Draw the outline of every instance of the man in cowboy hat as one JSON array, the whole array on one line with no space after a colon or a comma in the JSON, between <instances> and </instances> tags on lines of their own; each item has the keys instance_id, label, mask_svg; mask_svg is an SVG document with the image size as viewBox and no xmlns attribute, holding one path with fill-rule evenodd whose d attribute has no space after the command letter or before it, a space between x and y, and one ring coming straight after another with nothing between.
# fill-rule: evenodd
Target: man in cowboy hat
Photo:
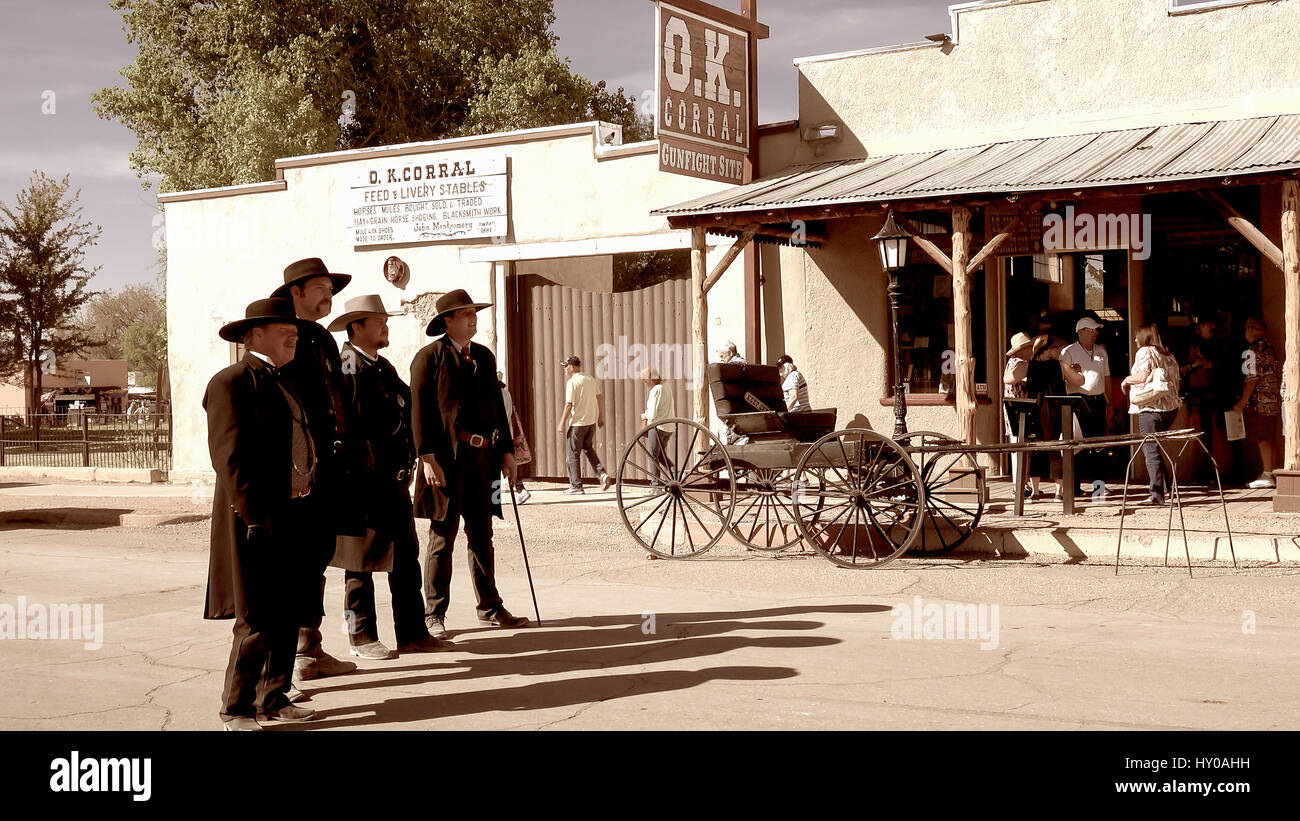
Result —
<instances>
[{"instance_id":1,"label":"man in cowboy hat","mask_svg":"<svg viewBox=\"0 0 1300 821\"><path fill-rule=\"evenodd\" d=\"M514 450L500 389L495 378L496 362L491 350L471 342L477 328L477 312L492 305L473 302L465 290L457 289L436 300L436 315L426 328L426 335L441 337L420 350L411 364L412 420L415 445L422 466L416 480L415 516L431 519L430 541L425 563L426 624L434 637L449 638L444 622L449 602L452 551L460 518L464 520L479 619L482 624L509 627L526 626L528 619L511 615L504 606L495 583L491 515L503 518L497 477L503 472L510 483L517 481Z\"/></svg>"},{"instance_id":2,"label":"man in cowboy hat","mask_svg":"<svg viewBox=\"0 0 1300 821\"><path fill-rule=\"evenodd\" d=\"M371 468L349 477L347 496L364 510L366 537L339 536L331 565L345 569L345 613L349 615L350 653L360 658L380 660L397 657L378 640L373 571L387 571L398 653L443 651L451 645L430 636L424 621L418 544L409 489L416 457L411 427L410 389L379 351L389 345L388 317L403 314L386 310L379 295L369 294L348 299L343 312L327 326L330 333L346 330L348 341L344 343L341 358L347 402L355 409L360 434L372 453Z\"/></svg>"},{"instance_id":3,"label":"man in cowboy hat","mask_svg":"<svg viewBox=\"0 0 1300 821\"><path fill-rule=\"evenodd\" d=\"M307 680L355 671L356 664L329 656L321 647L325 570L333 554L337 533L364 537L364 523L359 509L342 503L342 485L348 462L362 459L350 434L356 427L352 409L343 401L343 377L337 343L318 321L330 313L333 297L352 280L349 275L330 272L318 257L294 261L284 269L284 282L271 296L291 299L298 319L303 320L293 361L285 366L285 375L303 401L319 460L316 492L326 500L320 510L328 512L310 526L311 533L303 535L315 545L312 560L318 569L319 598L301 617L295 674L298 679Z\"/></svg>"},{"instance_id":4,"label":"man in cowboy hat","mask_svg":"<svg viewBox=\"0 0 1300 821\"><path fill-rule=\"evenodd\" d=\"M208 384L202 404L207 414L209 451L217 479L211 524L210 561L204 616L208 619L234 619L232 648L225 676L220 714L226 730L261 730L256 717L272 722L310 721L313 711L289 703L299 611L311 597L313 565L307 554L311 546L300 538L302 525L319 515L319 497L315 495L316 458L302 403L278 370L293 359L299 334L310 324L297 319L291 301L267 298L248 305L244 319L227 324L220 331L221 339L245 344L247 351L241 361L218 372Z\"/></svg>"}]
</instances>

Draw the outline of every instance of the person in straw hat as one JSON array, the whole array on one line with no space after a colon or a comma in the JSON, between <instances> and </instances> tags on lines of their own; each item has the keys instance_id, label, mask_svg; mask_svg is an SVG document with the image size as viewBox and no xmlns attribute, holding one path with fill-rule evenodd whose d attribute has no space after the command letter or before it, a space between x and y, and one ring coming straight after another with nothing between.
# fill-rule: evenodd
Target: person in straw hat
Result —
<instances>
[{"instance_id":1,"label":"person in straw hat","mask_svg":"<svg viewBox=\"0 0 1300 821\"><path fill-rule=\"evenodd\" d=\"M387 572L398 653L429 652L448 649L450 645L430 636L424 621L418 544L409 489L414 473L415 449L411 426L411 391L388 360L378 352L389 345L388 318L404 312L386 310L379 295L367 294L348 299L343 312L328 325L329 332L346 331L348 339L340 352L346 399L359 422L359 434L369 450L368 468L349 474L346 491L349 502L361 508L365 518L365 537L339 535L331 565L345 570L344 610L348 617L351 655L366 659L384 661L398 656L378 640L373 572Z\"/></svg>"},{"instance_id":2,"label":"person in straw hat","mask_svg":"<svg viewBox=\"0 0 1300 821\"><path fill-rule=\"evenodd\" d=\"M297 319L304 320L293 361L285 366L285 375L304 404L319 460L316 492L324 499L321 518L309 523L310 533L306 535L314 546L312 561L317 565L319 593L315 603L301 616L295 677L301 681L351 672L356 669L355 663L334 658L323 650L321 628L326 569L334 552L337 534L364 536L364 521L359 508L340 503L344 478L349 460L358 461L363 457L356 449L352 412L342 400L343 389L340 357L335 339L317 322L331 312L333 297L351 281L350 275L331 272L318 257L295 261L284 269L283 283L271 296L291 299Z\"/></svg>"},{"instance_id":3,"label":"person in straw hat","mask_svg":"<svg viewBox=\"0 0 1300 821\"><path fill-rule=\"evenodd\" d=\"M527 626L528 618L513 616L504 606L495 582L491 516L503 517L498 476L504 472L509 483L517 481L514 449L501 392L496 379L496 361L490 350L471 341L477 330L477 312L492 305L474 302L462 288L441 296L435 303L436 314L425 330L428 336L439 337L419 351L411 363L412 427L420 465L415 488L415 516L432 520L425 566L425 617L430 633L437 638L450 638L445 622L449 604L453 546L461 517L464 521L479 620L483 624L504 627Z\"/></svg>"},{"instance_id":4,"label":"person in straw hat","mask_svg":"<svg viewBox=\"0 0 1300 821\"><path fill-rule=\"evenodd\" d=\"M306 523L321 515L320 496L316 494L317 460L302 401L280 371L294 358L298 337L310 323L297 319L291 301L265 298L246 306L245 318L223 326L219 337L246 346L244 358L216 374L209 382L202 403L207 416L209 452L217 478L211 520L210 556L204 618L234 620L232 647L224 679L220 716L225 730L261 730L258 718L270 722L295 722L313 719L315 712L289 703L300 611L311 601L316 567L310 556L312 546L301 538Z\"/></svg>"}]
</instances>

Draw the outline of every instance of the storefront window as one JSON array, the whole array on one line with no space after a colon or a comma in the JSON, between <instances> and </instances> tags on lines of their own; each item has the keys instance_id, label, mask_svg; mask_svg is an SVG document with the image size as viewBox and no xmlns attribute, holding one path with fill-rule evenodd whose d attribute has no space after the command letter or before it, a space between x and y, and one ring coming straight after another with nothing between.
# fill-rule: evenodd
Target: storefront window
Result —
<instances>
[{"instance_id":1,"label":"storefront window","mask_svg":"<svg viewBox=\"0 0 1300 821\"><path fill-rule=\"evenodd\" d=\"M954 390L956 367L956 330L953 305L953 277L936 265L912 264L899 273L899 279L902 289L899 304L899 342L903 383L908 392L914 394L951 394ZM971 307L973 355L976 361L975 379L978 384L984 382L986 369L982 354L985 329L984 273L982 269L971 276Z\"/></svg>"}]
</instances>

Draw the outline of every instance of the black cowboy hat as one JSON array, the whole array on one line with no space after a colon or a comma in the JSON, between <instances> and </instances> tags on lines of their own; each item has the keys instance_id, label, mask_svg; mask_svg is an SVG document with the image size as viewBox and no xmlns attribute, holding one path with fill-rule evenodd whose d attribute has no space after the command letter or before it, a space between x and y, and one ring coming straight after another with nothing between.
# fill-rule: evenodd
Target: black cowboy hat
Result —
<instances>
[{"instance_id":1,"label":"black cowboy hat","mask_svg":"<svg viewBox=\"0 0 1300 821\"><path fill-rule=\"evenodd\" d=\"M445 321L445 316L465 307L472 307L478 310L492 306L492 303L474 303L464 289L456 289L444 295L437 300L435 306L437 313L426 328L426 335L431 336L437 336L446 332Z\"/></svg>"},{"instance_id":2,"label":"black cowboy hat","mask_svg":"<svg viewBox=\"0 0 1300 821\"><path fill-rule=\"evenodd\" d=\"M290 287L313 277L326 276L330 278L333 286L333 293L338 294L352 279L351 275L330 272L320 258L306 258L292 263L284 269L284 284L271 293L271 297L291 299Z\"/></svg>"},{"instance_id":3,"label":"black cowboy hat","mask_svg":"<svg viewBox=\"0 0 1300 821\"><path fill-rule=\"evenodd\" d=\"M245 318L228 323L220 329L219 336L226 341L241 342L248 331L257 326L278 323L288 323L301 327L311 323L297 318L292 300L274 297L255 301L246 307Z\"/></svg>"}]
</instances>

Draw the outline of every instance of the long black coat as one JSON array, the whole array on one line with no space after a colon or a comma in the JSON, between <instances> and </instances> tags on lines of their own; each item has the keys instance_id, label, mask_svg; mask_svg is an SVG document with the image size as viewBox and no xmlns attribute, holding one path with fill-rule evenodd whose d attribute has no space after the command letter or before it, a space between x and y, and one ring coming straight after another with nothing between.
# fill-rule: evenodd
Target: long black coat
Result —
<instances>
[{"instance_id":1,"label":"long black coat","mask_svg":"<svg viewBox=\"0 0 1300 821\"><path fill-rule=\"evenodd\" d=\"M480 431L495 428L501 431L500 441L492 456L494 473L499 474L504 454L514 450L505 413L503 396L496 378L496 359L488 348L471 342L472 369L458 356L452 342L444 335L420 350L411 363L412 425L416 450L419 455L432 454L446 475L449 483L453 481L457 451L462 444L455 435L461 399L471 391L477 392L482 406L489 409L492 419L462 420L468 430ZM414 516L442 522L449 506L445 488L434 488L426 482L422 469L417 468L414 507ZM499 518L504 518L499 498L493 504L493 512Z\"/></svg>"},{"instance_id":2,"label":"long black coat","mask_svg":"<svg viewBox=\"0 0 1300 821\"><path fill-rule=\"evenodd\" d=\"M350 473L364 471L365 443L358 434L359 425L353 405L344 399L346 391L338 346L333 336L318 323L310 322L300 327L294 359L281 369L282 375L294 389L304 406L318 456L317 471L312 493L328 513L328 521L322 523L330 535L337 533L360 535L364 532L364 515L360 507L347 498L344 487L351 482Z\"/></svg>"},{"instance_id":3,"label":"long black coat","mask_svg":"<svg viewBox=\"0 0 1300 821\"><path fill-rule=\"evenodd\" d=\"M411 425L411 390L382 355L372 361L347 342L343 347L345 400L352 406L363 439L371 455L367 467L356 469L348 475L345 491L349 503L360 507L364 515L367 538L339 537L331 565L348 570L362 572L391 572L394 541L410 539L413 528L409 481L398 482L395 478L399 471L410 470L416 458Z\"/></svg>"},{"instance_id":4,"label":"long black coat","mask_svg":"<svg viewBox=\"0 0 1300 821\"><path fill-rule=\"evenodd\" d=\"M292 417L281 387L265 362L248 352L241 361L217 373L210 381L203 400L208 422L208 445L217 480L211 522L209 573L204 618L211 619L242 617L284 604L285 564L291 560L287 533L277 534L274 526L291 497L292 445ZM247 540L248 525L271 527L273 539L261 550L252 550Z\"/></svg>"}]
</instances>

